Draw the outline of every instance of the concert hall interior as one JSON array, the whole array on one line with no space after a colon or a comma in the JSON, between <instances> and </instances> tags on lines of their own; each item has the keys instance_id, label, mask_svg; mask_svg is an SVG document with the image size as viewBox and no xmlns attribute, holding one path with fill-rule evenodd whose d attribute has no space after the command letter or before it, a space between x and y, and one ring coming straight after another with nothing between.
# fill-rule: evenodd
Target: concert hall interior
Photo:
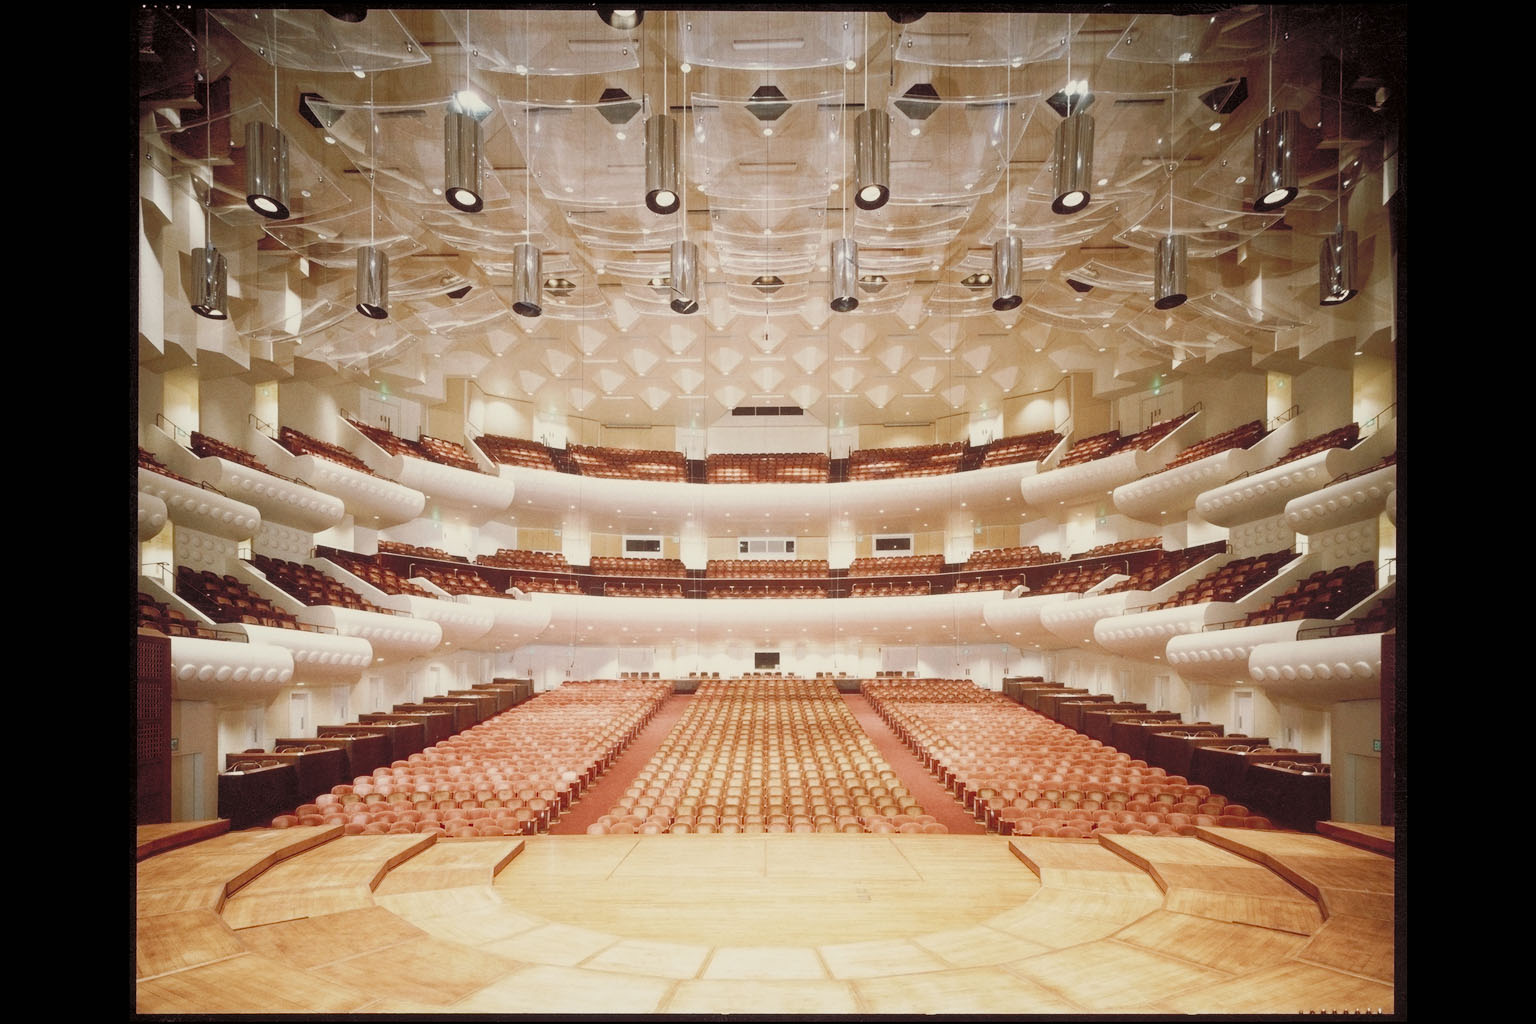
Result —
<instances>
[{"instance_id":1,"label":"concert hall interior","mask_svg":"<svg viewBox=\"0 0 1536 1024\"><path fill-rule=\"evenodd\" d=\"M134 1008L141 1013L1404 1014L1403 539L1406 6L1074 5L986 10L203 9L149 4L133 11L137 246L134 262L136 811Z\"/></svg>"}]
</instances>

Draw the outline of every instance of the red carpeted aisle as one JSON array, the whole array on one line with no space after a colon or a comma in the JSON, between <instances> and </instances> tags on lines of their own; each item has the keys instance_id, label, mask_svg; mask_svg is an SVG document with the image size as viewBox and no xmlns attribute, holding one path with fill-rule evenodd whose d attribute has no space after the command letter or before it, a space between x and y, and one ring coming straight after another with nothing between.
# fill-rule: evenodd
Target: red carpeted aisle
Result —
<instances>
[{"instance_id":1,"label":"red carpeted aisle","mask_svg":"<svg viewBox=\"0 0 1536 1024\"><path fill-rule=\"evenodd\" d=\"M873 709L864 694L843 694L843 699L858 723L927 814L932 815L953 834L985 834L986 830L934 776L925 770L911 750L904 745Z\"/></svg>"},{"instance_id":2,"label":"red carpeted aisle","mask_svg":"<svg viewBox=\"0 0 1536 1024\"><path fill-rule=\"evenodd\" d=\"M593 787L584 793L577 803L549 828L549 835L585 835L587 827L608 812L625 791L636 774L651 758L687 708L692 694L672 694L635 739Z\"/></svg>"}]
</instances>

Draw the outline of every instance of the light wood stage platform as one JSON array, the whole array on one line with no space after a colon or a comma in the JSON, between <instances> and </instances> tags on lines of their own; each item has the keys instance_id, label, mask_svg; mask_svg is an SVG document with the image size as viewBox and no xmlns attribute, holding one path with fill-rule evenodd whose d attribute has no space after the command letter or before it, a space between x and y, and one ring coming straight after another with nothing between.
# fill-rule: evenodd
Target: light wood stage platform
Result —
<instances>
[{"instance_id":1,"label":"light wood stage platform","mask_svg":"<svg viewBox=\"0 0 1536 1024\"><path fill-rule=\"evenodd\" d=\"M318 827L225 834L155 854L139 863L136 1006L140 1013L648 1013L1009 1014L1394 1012L1392 859L1320 836L1210 828L1195 838L1116 837L1114 841L939 835L552 836L427 841L405 836L341 837L339 828Z\"/></svg>"}]
</instances>

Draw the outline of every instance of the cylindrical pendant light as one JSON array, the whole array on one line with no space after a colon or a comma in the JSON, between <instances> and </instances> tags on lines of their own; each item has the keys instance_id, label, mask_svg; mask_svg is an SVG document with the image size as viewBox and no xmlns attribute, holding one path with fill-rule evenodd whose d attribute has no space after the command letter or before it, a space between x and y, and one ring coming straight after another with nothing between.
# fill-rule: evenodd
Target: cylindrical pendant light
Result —
<instances>
[{"instance_id":1,"label":"cylindrical pendant light","mask_svg":"<svg viewBox=\"0 0 1536 1024\"><path fill-rule=\"evenodd\" d=\"M451 110L446 114L444 123L445 197L454 208L466 212L479 212L483 207L481 184L480 141L480 123L468 114Z\"/></svg>"},{"instance_id":2,"label":"cylindrical pendant light","mask_svg":"<svg viewBox=\"0 0 1536 1024\"><path fill-rule=\"evenodd\" d=\"M692 314L699 309L697 285L698 250L696 244L685 241L677 241L670 246L671 310L681 314Z\"/></svg>"},{"instance_id":3,"label":"cylindrical pendant light","mask_svg":"<svg viewBox=\"0 0 1536 1024\"><path fill-rule=\"evenodd\" d=\"M1335 230L1324 237L1320 245L1319 262L1319 304L1325 306L1340 305L1357 295L1357 232L1345 228L1340 224Z\"/></svg>"},{"instance_id":4,"label":"cylindrical pendant light","mask_svg":"<svg viewBox=\"0 0 1536 1024\"><path fill-rule=\"evenodd\" d=\"M1271 114L1255 129L1254 144L1254 175L1257 193L1253 204L1255 210L1263 212L1282 208L1296 197L1299 187L1295 150L1300 136L1301 120L1299 111L1286 110Z\"/></svg>"},{"instance_id":5,"label":"cylindrical pendant light","mask_svg":"<svg viewBox=\"0 0 1536 1024\"><path fill-rule=\"evenodd\" d=\"M993 309L1000 311L1012 310L1022 304L1021 290L1023 243L1021 239L1011 235L997 240L993 246L993 272L994 294Z\"/></svg>"},{"instance_id":6,"label":"cylindrical pendant light","mask_svg":"<svg viewBox=\"0 0 1536 1024\"><path fill-rule=\"evenodd\" d=\"M224 320L228 319L227 302L227 262L225 256L211 246L204 248L194 248L191 253L193 282L192 310L199 315L212 320Z\"/></svg>"},{"instance_id":7,"label":"cylindrical pendant light","mask_svg":"<svg viewBox=\"0 0 1536 1024\"><path fill-rule=\"evenodd\" d=\"M261 122L250 122L246 129L246 173L247 203L253 210L270 219L285 219L290 217L288 144L284 133L274 125Z\"/></svg>"},{"instance_id":8,"label":"cylindrical pendant light","mask_svg":"<svg viewBox=\"0 0 1536 1024\"><path fill-rule=\"evenodd\" d=\"M1172 309L1183 304L1187 299L1187 236L1171 234L1159 239L1156 251L1154 306L1160 310Z\"/></svg>"},{"instance_id":9,"label":"cylindrical pendant light","mask_svg":"<svg viewBox=\"0 0 1536 1024\"><path fill-rule=\"evenodd\" d=\"M665 114L656 114L647 119L645 129L646 206L655 214L674 214L678 208L678 137L675 119Z\"/></svg>"},{"instance_id":10,"label":"cylindrical pendant light","mask_svg":"<svg viewBox=\"0 0 1536 1024\"><path fill-rule=\"evenodd\" d=\"M890 193L890 117L886 111L879 109L866 109L855 119L855 160L856 182L855 202L859 208L867 210L879 209L888 201Z\"/></svg>"},{"instance_id":11,"label":"cylindrical pendant light","mask_svg":"<svg viewBox=\"0 0 1536 1024\"><path fill-rule=\"evenodd\" d=\"M527 317L539 317L542 313L542 251L532 243L518 243L514 247L513 262L513 311L519 315Z\"/></svg>"},{"instance_id":12,"label":"cylindrical pendant light","mask_svg":"<svg viewBox=\"0 0 1536 1024\"><path fill-rule=\"evenodd\" d=\"M832 296L829 307L835 312L847 312L857 308L859 302L856 290L858 275L858 248L855 239L845 237L834 241L831 248L831 274Z\"/></svg>"},{"instance_id":13,"label":"cylindrical pendant light","mask_svg":"<svg viewBox=\"0 0 1536 1024\"><path fill-rule=\"evenodd\" d=\"M357 252L356 307L357 311L373 319L386 319L388 315L388 258L384 250L371 245L360 247Z\"/></svg>"},{"instance_id":14,"label":"cylindrical pendant light","mask_svg":"<svg viewBox=\"0 0 1536 1024\"><path fill-rule=\"evenodd\" d=\"M1063 119L1057 126L1055 140L1054 197L1051 205L1052 211L1058 214L1069 214L1083 210L1091 199L1092 169L1095 125L1093 117L1084 113L1075 113Z\"/></svg>"}]
</instances>

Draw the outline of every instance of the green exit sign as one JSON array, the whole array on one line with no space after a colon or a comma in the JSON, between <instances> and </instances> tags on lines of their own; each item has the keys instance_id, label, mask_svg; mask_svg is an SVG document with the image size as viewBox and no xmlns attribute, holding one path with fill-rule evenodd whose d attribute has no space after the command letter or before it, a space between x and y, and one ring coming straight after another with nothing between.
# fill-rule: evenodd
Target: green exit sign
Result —
<instances>
[{"instance_id":1,"label":"green exit sign","mask_svg":"<svg viewBox=\"0 0 1536 1024\"><path fill-rule=\"evenodd\" d=\"M1374 752L1380 752L1382 749L1381 739L1378 739L1373 740L1372 748Z\"/></svg>"}]
</instances>

